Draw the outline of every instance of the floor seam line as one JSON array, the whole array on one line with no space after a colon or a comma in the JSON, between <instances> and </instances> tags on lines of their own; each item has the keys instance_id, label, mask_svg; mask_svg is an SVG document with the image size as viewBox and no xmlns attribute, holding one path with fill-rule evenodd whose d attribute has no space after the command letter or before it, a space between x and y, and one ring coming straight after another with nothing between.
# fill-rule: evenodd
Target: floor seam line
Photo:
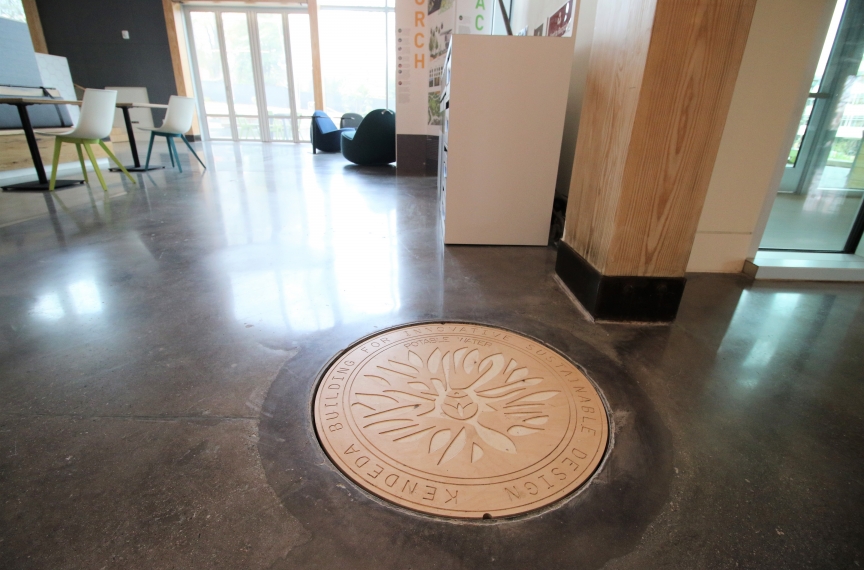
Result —
<instances>
[{"instance_id":1,"label":"floor seam line","mask_svg":"<svg viewBox=\"0 0 864 570\"><path fill-rule=\"evenodd\" d=\"M167 420L223 420L230 421L234 420L238 421L259 420L259 416L163 416L141 415L95 415L73 414L24 414L4 412L0 412L0 416L27 418L31 417L36 418L67 418L90 419L115 419L138 420L152 421Z\"/></svg>"}]
</instances>

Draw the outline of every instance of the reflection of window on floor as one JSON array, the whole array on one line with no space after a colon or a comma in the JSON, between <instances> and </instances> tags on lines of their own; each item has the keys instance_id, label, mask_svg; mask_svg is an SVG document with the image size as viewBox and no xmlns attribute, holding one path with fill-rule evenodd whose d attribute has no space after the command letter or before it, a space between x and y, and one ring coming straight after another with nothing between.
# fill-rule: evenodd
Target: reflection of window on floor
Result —
<instances>
[{"instance_id":1,"label":"reflection of window on floor","mask_svg":"<svg viewBox=\"0 0 864 570\"><path fill-rule=\"evenodd\" d=\"M824 190L801 194L781 193L776 197L760 247L767 248L802 250L824 250L839 251L843 249L861 202L862 195L861 191Z\"/></svg>"},{"instance_id":2,"label":"reflection of window on floor","mask_svg":"<svg viewBox=\"0 0 864 570\"><path fill-rule=\"evenodd\" d=\"M31 314L41 319L50 320L58 320L67 314L86 315L101 313L103 309L103 304L100 293L94 280L83 280L68 285L65 291L49 293L39 296L31 310Z\"/></svg>"}]
</instances>

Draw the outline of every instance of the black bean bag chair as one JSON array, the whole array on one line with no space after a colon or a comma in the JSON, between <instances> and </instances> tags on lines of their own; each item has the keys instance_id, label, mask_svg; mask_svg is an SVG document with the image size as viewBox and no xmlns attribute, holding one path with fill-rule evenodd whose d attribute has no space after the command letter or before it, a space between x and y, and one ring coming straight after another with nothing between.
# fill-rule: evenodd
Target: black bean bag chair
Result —
<instances>
[{"instance_id":1,"label":"black bean bag chair","mask_svg":"<svg viewBox=\"0 0 864 570\"><path fill-rule=\"evenodd\" d=\"M378 109L367 114L355 132L344 132L341 136L341 148L343 156L348 160L359 165L383 165L395 162L396 158L396 141L395 112L384 109Z\"/></svg>"}]
</instances>

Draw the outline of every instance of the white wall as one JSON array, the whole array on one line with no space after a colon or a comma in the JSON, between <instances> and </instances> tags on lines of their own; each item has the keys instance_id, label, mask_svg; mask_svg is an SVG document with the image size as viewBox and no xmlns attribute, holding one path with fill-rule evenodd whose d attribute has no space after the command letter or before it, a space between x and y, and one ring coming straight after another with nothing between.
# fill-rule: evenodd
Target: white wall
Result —
<instances>
[{"instance_id":1,"label":"white wall","mask_svg":"<svg viewBox=\"0 0 864 570\"><path fill-rule=\"evenodd\" d=\"M52 87L57 89L60 93L61 97L67 100L76 100L77 98L67 58L63 57L40 53L36 53L36 59L42 81L41 85L45 87ZM80 108L76 105L65 105L73 124L77 124L80 113Z\"/></svg>"},{"instance_id":2,"label":"white wall","mask_svg":"<svg viewBox=\"0 0 864 570\"><path fill-rule=\"evenodd\" d=\"M804 106L834 6L835 0L758 0L730 109L698 227L687 270L694 272L741 272L745 259L754 255L764 228Z\"/></svg>"},{"instance_id":3,"label":"white wall","mask_svg":"<svg viewBox=\"0 0 864 570\"><path fill-rule=\"evenodd\" d=\"M556 193L564 196L568 195L576 144L578 129L592 43L597 4L599 0L574 0L574 20L572 38L574 44L570 75L570 85L556 183ZM527 26L529 35L533 34L534 28L543 23L545 36L546 19L564 4L564 0L512 0L511 23L514 33Z\"/></svg>"},{"instance_id":4,"label":"white wall","mask_svg":"<svg viewBox=\"0 0 864 570\"><path fill-rule=\"evenodd\" d=\"M579 0L573 34L574 44L573 57L571 67L570 84L556 185L556 193L565 196L569 195L569 190L574 158L582 104L584 96L598 0Z\"/></svg>"}]
</instances>

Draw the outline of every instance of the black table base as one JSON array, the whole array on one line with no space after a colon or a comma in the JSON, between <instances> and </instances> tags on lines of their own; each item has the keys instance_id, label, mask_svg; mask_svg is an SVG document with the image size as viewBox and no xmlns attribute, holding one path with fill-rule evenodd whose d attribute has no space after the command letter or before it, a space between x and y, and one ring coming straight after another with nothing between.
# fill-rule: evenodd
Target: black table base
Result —
<instances>
[{"instance_id":1,"label":"black table base","mask_svg":"<svg viewBox=\"0 0 864 570\"><path fill-rule=\"evenodd\" d=\"M151 170L164 169L164 166L158 166L154 165L147 167L140 165L124 166L128 172L143 172ZM115 167L108 169L112 172L120 172L120 168Z\"/></svg>"},{"instance_id":2,"label":"black table base","mask_svg":"<svg viewBox=\"0 0 864 570\"><path fill-rule=\"evenodd\" d=\"M20 191L48 191L50 183L47 176L42 162L35 135L27 110L28 103L16 103L23 130L24 131L33 164L37 173L38 180L21 183L2 186L3 190ZM83 184L84 180L57 180L55 184L55 189L60 188Z\"/></svg>"},{"instance_id":3,"label":"black table base","mask_svg":"<svg viewBox=\"0 0 864 570\"><path fill-rule=\"evenodd\" d=\"M48 191L50 183L51 182L31 181L22 183L8 185L1 187L5 191ZM55 189L60 189L84 184L84 180L56 180L55 185Z\"/></svg>"}]
</instances>

